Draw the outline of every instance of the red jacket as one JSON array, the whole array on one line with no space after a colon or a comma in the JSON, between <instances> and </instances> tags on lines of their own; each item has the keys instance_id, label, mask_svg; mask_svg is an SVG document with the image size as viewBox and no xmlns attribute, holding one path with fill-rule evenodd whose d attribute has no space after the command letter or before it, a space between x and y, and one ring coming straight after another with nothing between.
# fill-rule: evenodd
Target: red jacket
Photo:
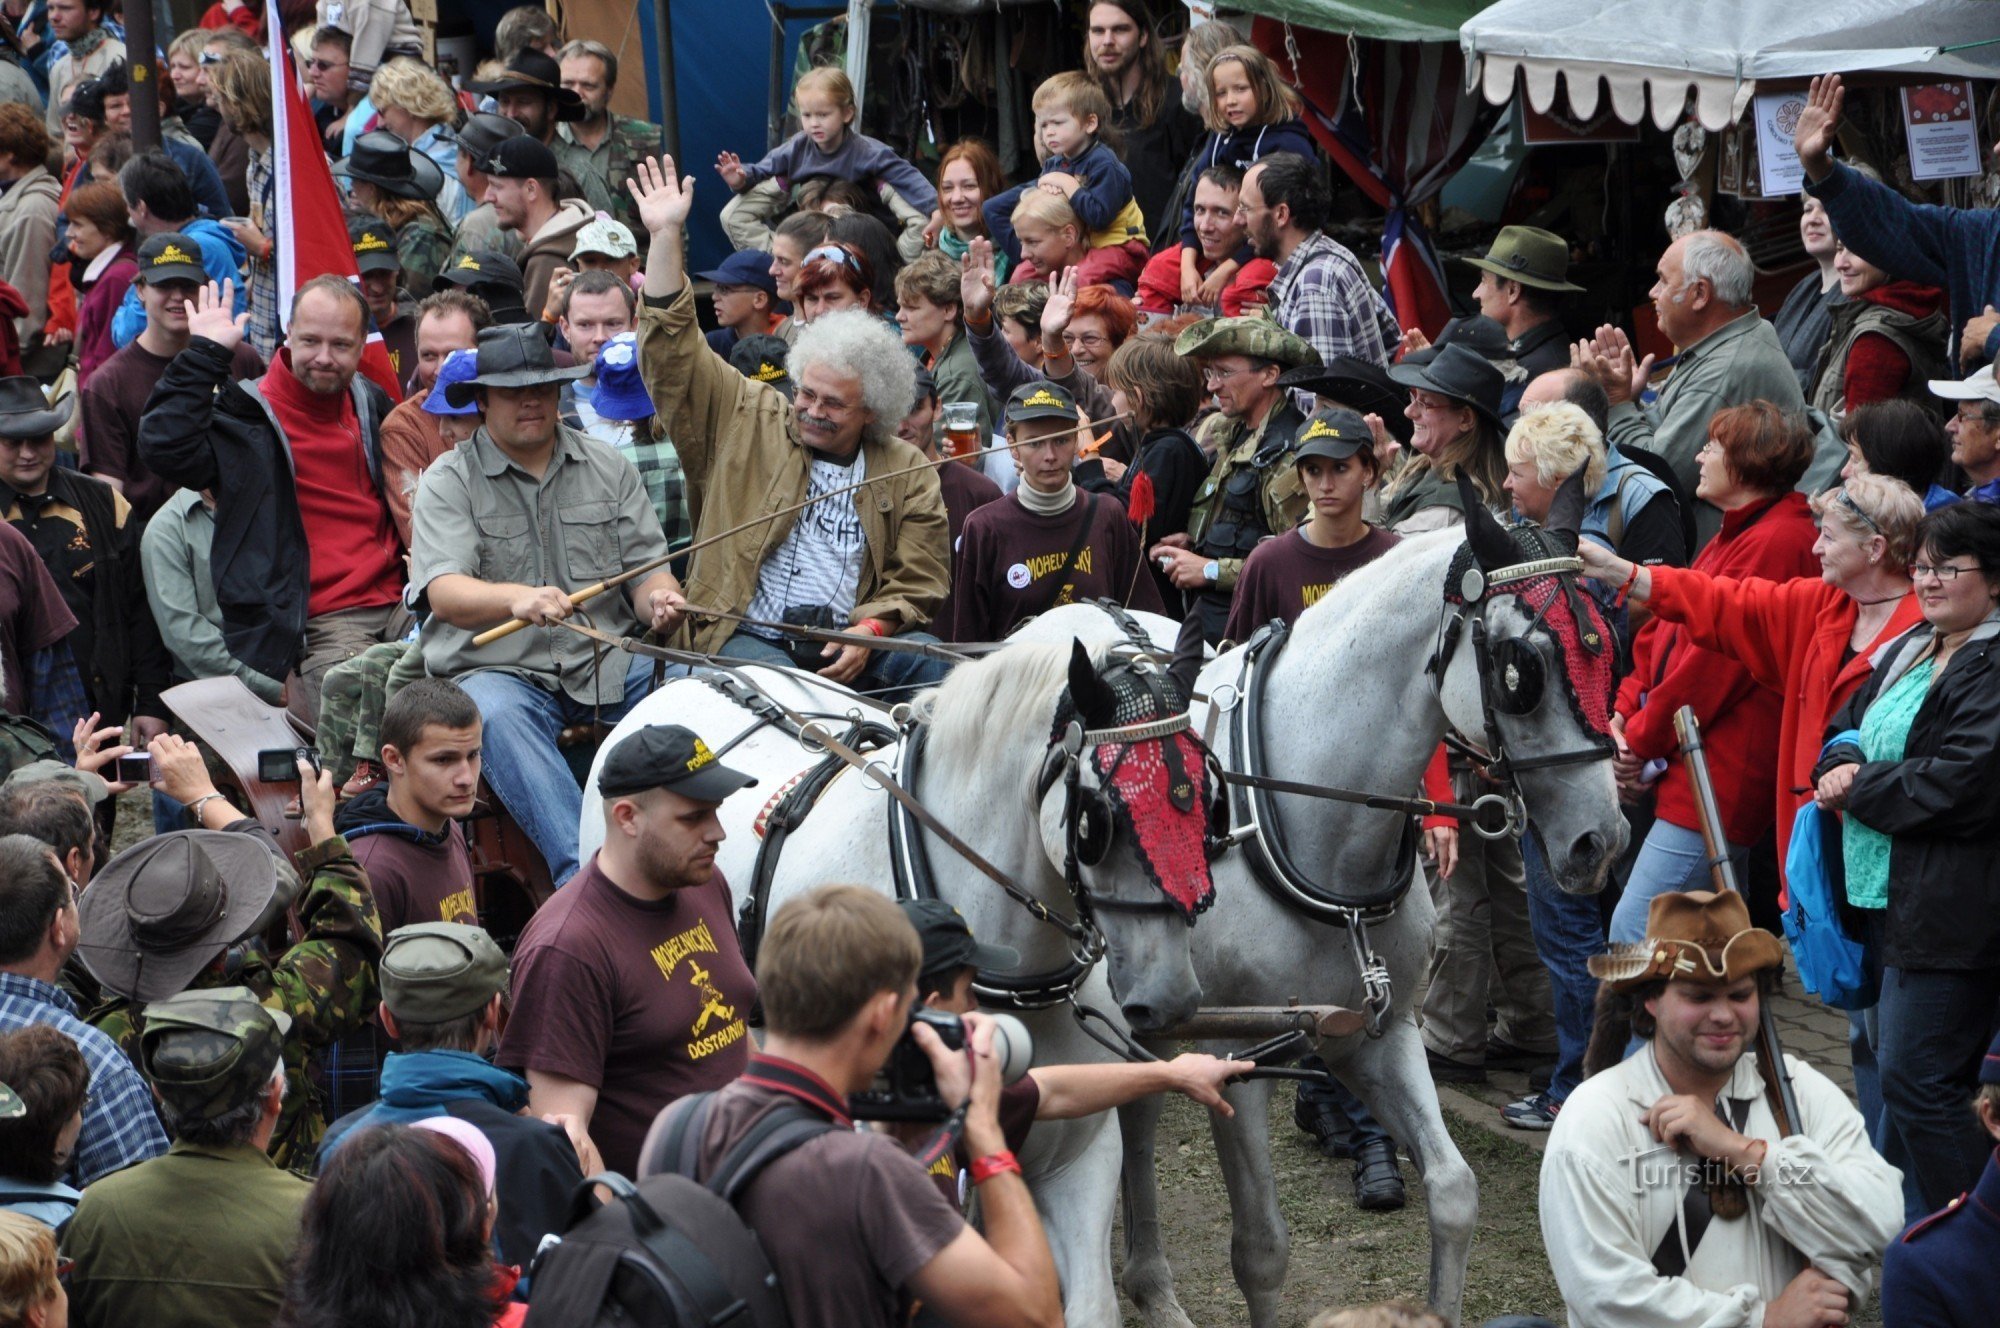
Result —
<instances>
[{"instance_id":1,"label":"red jacket","mask_svg":"<svg viewBox=\"0 0 2000 1328\"><path fill-rule=\"evenodd\" d=\"M1779 694L1782 706L1775 777L1777 842L1781 875L1796 810L1811 797L1812 775L1828 723L1872 672L1875 651L1923 619L1916 596L1905 595L1882 630L1857 654L1842 662L1858 613L1858 604L1846 593L1815 577L1781 581L1710 576L1696 570L1654 567L1648 607L1658 620L1681 624L1687 639L1697 646L1720 652L1744 666L1755 681Z\"/></svg>"},{"instance_id":2,"label":"red jacket","mask_svg":"<svg viewBox=\"0 0 2000 1328\"><path fill-rule=\"evenodd\" d=\"M1668 770L1656 786L1658 818L1688 830L1701 825L1678 752L1673 716L1682 705L1692 705L1700 725L1726 837L1732 844L1754 844L1770 822L1769 791L1776 776L1782 702L1778 693L1760 686L1743 663L1693 642L1685 628L1657 617L1642 628L1634 640L1634 669L1619 688L1615 712L1625 719L1625 737L1636 757L1668 760ZM1794 492L1724 513L1721 531L1698 555L1692 569L1714 576L1757 577L1780 582L1819 574L1819 563L1811 552L1817 533L1805 495Z\"/></svg>"}]
</instances>

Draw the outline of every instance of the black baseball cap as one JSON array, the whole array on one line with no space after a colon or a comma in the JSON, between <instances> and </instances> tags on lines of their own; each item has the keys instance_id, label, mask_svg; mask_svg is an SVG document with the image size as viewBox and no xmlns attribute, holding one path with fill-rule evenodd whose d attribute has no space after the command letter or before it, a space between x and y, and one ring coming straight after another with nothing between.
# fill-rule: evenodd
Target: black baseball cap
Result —
<instances>
[{"instance_id":1,"label":"black baseball cap","mask_svg":"<svg viewBox=\"0 0 2000 1328\"><path fill-rule=\"evenodd\" d=\"M1059 384L1045 380L1035 380L1023 384L1010 395L1004 411L1004 423L1010 424L1043 419L1060 419L1072 424L1080 422L1081 412L1072 394Z\"/></svg>"},{"instance_id":2,"label":"black baseball cap","mask_svg":"<svg viewBox=\"0 0 2000 1328\"><path fill-rule=\"evenodd\" d=\"M939 899L902 900L900 906L920 937L923 951L920 973L925 976L969 966L981 970L1010 971L1018 966L1021 957L1013 948L976 942L964 918L955 907Z\"/></svg>"},{"instance_id":3,"label":"black baseball cap","mask_svg":"<svg viewBox=\"0 0 2000 1328\"><path fill-rule=\"evenodd\" d=\"M396 271L400 269L400 261L397 254L394 231L383 222L371 219L351 221L349 229L350 239L358 271L363 274L373 271Z\"/></svg>"},{"instance_id":4,"label":"black baseball cap","mask_svg":"<svg viewBox=\"0 0 2000 1328\"><path fill-rule=\"evenodd\" d=\"M202 252L196 241L186 234L178 232L164 232L148 237L138 249L138 279L149 284L177 281L205 285L210 278L202 263Z\"/></svg>"},{"instance_id":5,"label":"black baseball cap","mask_svg":"<svg viewBox=\"0 0 2000 1328\"><path fill-rule=\"evenodd\" d=\"M1317 410L1296 434L1293 461L1295 467L1310 458L1341 460L1350 458L1374 443L1372 433L1361 414L1347 407L1335 405Z\"/></svg>"},{"instance_id":6,"label":"black baseball cap","mask_svg":"<svg viewBox=\"0 0 2000 1328\"><path fill-rule=\"evenodd\" d=\"M538 139L525 134L500 142L479 166L480 170L491 178L553 180L559 175L559 164L552 150Z\"/></svg>"},{"instance_id":7,"label":"black baseball cap","mask_svg":"<svg viewBox=\"0 0 2000 1328\"><path fill-rule=\"evenodd\" d=\"M489 287L505 287L519 294L523 287L523 278L520 268L512 258L496 250L475 250L460 256L434 279L434 291L441 291L454 287L474 289Z\"/></svg>"},{"instance_id":8,"label":"black baseball cap","mask_svg":"<svg viewBox=\"0 0 2000 1328\"><path fill-rule=\"evenodd\" d=\"M789 346L782 338L768 334L757 334L740 339L728 354L731 365L747 378L771 386L790 398L795 388L788 371Z\"/></svg>"},{"instance_id":9,"label":"black baseball cap","mask_svg":"<svg viewBox=\"0 0 2000 1328\"><path fill-rule=\"evenodd\" d=\"M720 803L743 788L755 786L757 780L720 763L702 739L692 731L680 725L649 725L621 740L606 756L597 779L600 796L613 797L663 788L697 801Z\"/></svg>"},{"instance_id":10,"label":"black baseball cap","mask_svg":"<svg viewBox=\"0 0 2000 1328\"><path fill-rule=\"evenodd\" d=\"M915 371L915 384L918 402L937 402L940 394L934 376L929 369L920 365Z\"/></svg>"}]
</instances>

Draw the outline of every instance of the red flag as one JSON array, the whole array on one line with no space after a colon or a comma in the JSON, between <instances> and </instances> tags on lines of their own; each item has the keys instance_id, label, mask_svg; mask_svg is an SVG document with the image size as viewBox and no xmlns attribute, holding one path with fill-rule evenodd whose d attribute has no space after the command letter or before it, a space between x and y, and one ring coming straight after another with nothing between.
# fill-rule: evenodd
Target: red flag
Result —
<instances>
[{"instance_id":1,"label":"red flag","mask_svg":"<svg viewBox=\"0 0 2000 1328\"><path fill-rule=\"evenodd\" d=\"M339 193L333 179L318 128L302 90L284 36L277 0L267 0L268 55L272 70L273 148L273 184L276 207L274 242L281 330L288 330L291 305L298 287L318 275L338 275L358 284L359 278ZM389 393L392 401L402 400L400 384L379 330L371 323L359 370Z\"/></svg>"}]
</instances>

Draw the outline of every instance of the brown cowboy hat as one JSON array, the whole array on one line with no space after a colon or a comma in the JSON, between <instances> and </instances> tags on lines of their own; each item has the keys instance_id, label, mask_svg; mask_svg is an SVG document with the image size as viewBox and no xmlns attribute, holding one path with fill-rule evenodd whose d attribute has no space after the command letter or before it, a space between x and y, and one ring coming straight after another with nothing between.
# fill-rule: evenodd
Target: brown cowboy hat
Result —
<instances>
[{"instance_id":1,"label":"brown cowboy hat","mask_svg":"<svg viewBox=\"0 0 2000 1328\"><path fill-rule=\"evenodd\" d=\"M1627 992L1650 981L1682 979L1728 983L1764 969L1782 967L1786 951L1777 937L1753 926L1743 897L1735 892L1666 892L1651 900L1645 941L1637 945L1625 945L1589 959L1587 969L1617 992Z\"/></svg>"},{"instance_id":2,"label":"brown cowboy hat","mask_svg":"<svg viewBox=\"0 0 2000 1328\"><path fill-rule=\"evenodd\" d=\"M101 870L79 901L81 939L78 949L87 967L111 992L145 1004L183 991L221 951L259 927L283 889L277 856L255 833L189 829L147 839L117 855Z\"/></svg>"}]
</instances>

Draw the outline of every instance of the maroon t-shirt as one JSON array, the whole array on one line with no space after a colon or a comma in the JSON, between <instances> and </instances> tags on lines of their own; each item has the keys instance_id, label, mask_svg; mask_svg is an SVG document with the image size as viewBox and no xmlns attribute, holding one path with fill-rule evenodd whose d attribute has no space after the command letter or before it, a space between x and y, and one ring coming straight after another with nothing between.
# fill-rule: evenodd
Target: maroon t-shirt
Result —
<instances>
[{"instance_id":1,"label":"maroon t-shirt","mask_svg":"<svg viewBox=\"0 0 2000 1328\"><path fill-rule=\"evenodd\" d=\"M43 561L26 537L11 524L0 520L0 668L4 668L4 703L10 714L31 714L30 676L24 663L29 657L64 640L78 625ZM87 667L87 661L77 661L79 668Z\"/></svg>"},{"instance_id":2,"label":"maroon t-shirt","mask_svg":"<svg viewBox=\"0 0 2000 1328\"><path fill-rule=\"evenodd\" d=\"M140 518L149 518L173 491L169 485L148 469L140 458L136 442L139 422L150 394L171 361L149 352L136 339L115 353L91 374L79 396L78 436L79 466L86 473L119 482L126 498ZM247 342L239 344L233 353L230 372L235 382L261 377L265 365Z\"/></svg>"},{"instance_id":3,"label":"maroon t-shirt","mask_svg":"<svg viewBox=\"0 0 2000 1328\"><path fill-rule=\"evenodd\" d=\"M972 512L1002 498L1003 492L996 483L968 465L954 462L937 468L947 514L951 553L950 565L951 587L934 618L932 631L944 639L953 639L954 595L959 579L958 547L964 524Z\"/></svg>"},{"instance_id":4,"label":"maroon t-shirt","mask_svg":"<svg viewBox=\"0 0 2000 1328\"><path fill-rule=\"evenodd\" d=\"M548 1072L595 1086L600 1095L588 1129L609 1169L633 1176L646 1132L661 1109L684 1094L721 1088L739 1076L752 1049L746 1019L757 989L737 943L729 890L719 871L701 886L674 892L662 901L638 900L605 877L595 856L531 918L513 956L512 1013L496 1059L504 1067Z\"/></svg>"},{"instance_id":5,"label":"maroon t-shirt","mask_svg":"<svg viewBox=\"0 0 2000 1328\"><path fill-rule=\"evenodd\" d=\"M1023 1149L1039 1108L1040 1089L1030 1073L1002 1089L996 1105L999 1124L1008 1150L1017 1154ZM962 1211L968 1203L971 1189L966 1173L973 1159L967 1156L962 1137L958 1144L930 1167L929 1173L943 1195Z\"/></svg>"},{"instance_id":6,"label":"maroon t-shirt","mask_svg":"<svg viewBox=\"0 0 2000 1328\"><path fill-rule=\"evenodd\" d=\"M1341 549L1323 549L1308 542L1300 528L1260 542L1247 558L1238 578L1223 638L1241 644L1273 618L1292 624L1305 609L1318 602L1339 580L1357 568L1377 559L1401 541L1399 535L1372 525L1361 539Z\"/></svg>"},{"instance_id":7,"label":"maroon t-shirt","mask_svg":"<svg viewBox=\"0 0 2000 1328\"><path fill-rule=\"evenodd\" d=\"M404 925L442 921L478 925L472 870L463 830L456 821L449 821L442 843L421 843L395 828L348 838L350 850L367 875L385 936Z\"/></svg>"},{"instance_id":8,"label":"maroon t-shirt","mask_svg":"<svg viewBox=\"0 0 2000 1328\"><path fill-rule=\"evenodd\" d=\"M1077 502L1065 512L1047 516L1029 512L1015 495L980 508L967 519L957 550L952 640L964 642L997 641L1022 620L1060 605L1108 597L1134 609L1163 612L1154 579L1142 573L1139 539L1122 506L1113 497L1077 490ZM1065 574L1064 557L1075 543L1080 524L1087 521L1090 530Z\"/></svg>"}]
</instances>

